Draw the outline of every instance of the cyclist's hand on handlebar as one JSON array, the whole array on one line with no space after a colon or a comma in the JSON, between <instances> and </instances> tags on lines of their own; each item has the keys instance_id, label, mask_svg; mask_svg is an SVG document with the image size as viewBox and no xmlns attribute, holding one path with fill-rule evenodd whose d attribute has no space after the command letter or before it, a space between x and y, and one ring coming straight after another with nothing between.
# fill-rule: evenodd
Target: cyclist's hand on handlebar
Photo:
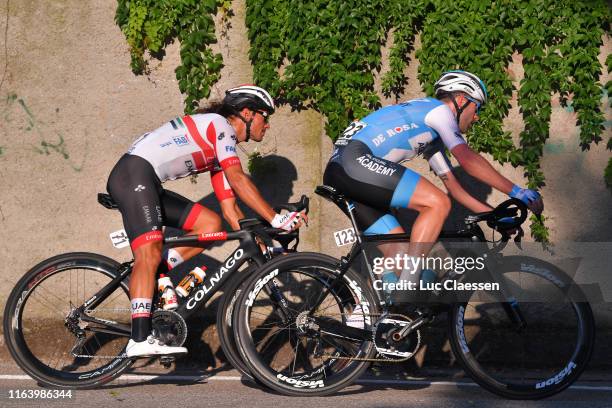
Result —
<instances>
[{"instance_id":1,"label":"cyclist's hand on handlebar","mask_svg":"<svg viewBox=\"0 0 612 408\"><path fill-rule=\"evenodd\" d=\"M541 195L537 191L529 189L523 189L516 185L515 184L513 188L509 194L510 197L518 199L522 201L534 214L539 215L543 212L544 206L543 201Z\"/></svg>"},{"instance_id":2,"label":"cyclist's hand on handlebar","mask_svg":"<svg viewBox=\"0 0 612 408\"><path fill-rule=\"evenodd\" d=\"M272 221L270 223L272 227L284 230L289 232L300 228L303 223L307 221L307 217L304 213L298 212L288 212L283 214L276 214Z\"/></svg>"}]
</instances>

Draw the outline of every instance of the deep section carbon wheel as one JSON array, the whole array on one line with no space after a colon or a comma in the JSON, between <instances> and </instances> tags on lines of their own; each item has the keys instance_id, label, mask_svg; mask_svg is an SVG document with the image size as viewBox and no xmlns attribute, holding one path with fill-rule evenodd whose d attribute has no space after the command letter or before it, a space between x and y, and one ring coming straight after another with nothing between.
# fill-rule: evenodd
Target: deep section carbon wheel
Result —
<instances>
[{"instance_id":1,"label":"deep section carbon wheel","mask_svg":"<svg viewBox=\"0 0 612 408\"><path fill-rule=\"evenodd\" d=\"M375 295L362 277L350 269L342 278L337 278L339 261L325 255L313 253L297 253L285 256L268 263L258 270L243 289L235 311L234 324L241 354L252 374L266 386L286 395L324 395L335 392L351 384L366 370L370 363L369 359L376 353L373 341L373 315L377 314L377 304Z\"/></svg>"},{"instance_id":2,"label":"deep section carbon wheel","mask_svg":"<svg viewBox=\"0 0 612 408\"><path fill-rule=\"evenodd\" d=\"M3 327L7 347L16 362L25 372L44 385L59 388L87 388L101 385L120 375L132 362L123 355L129 338L131 313L127 282L122 282L99 306L89 310L85 302L119 275L120 264L102 255L87 253L68 253L51 258L40 263L25 274L18 282L9 296L4 315ZM106 324L112 324L121 331L122 335L103 331ZM105 323L98 325L96 321Z\"/></svg>"}]
</instances>

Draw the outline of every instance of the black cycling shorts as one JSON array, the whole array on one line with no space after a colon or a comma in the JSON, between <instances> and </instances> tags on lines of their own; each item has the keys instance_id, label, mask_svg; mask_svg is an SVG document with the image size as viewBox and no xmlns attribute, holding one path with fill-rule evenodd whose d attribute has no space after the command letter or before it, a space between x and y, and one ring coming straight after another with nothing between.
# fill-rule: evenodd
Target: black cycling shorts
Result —
<instances>
[{"instance_id":1,"label":"black cycling shorts","mask_svg":"<svg viewBox=\"0 0 612 408\"><path fill-rule=\"evenodd\" d=\"M333 187L350 199L354 201L355 208L354 212L358 226L363 232L388 213L390 208L406 208L421 176L417 173L397 163L374 156L368 146L357 140L352 140L347 145L338 147L334 152L325 170L323 179L325 184Z\"/></svg>"},{"instance_id":2,"label":"black cycling shorts","mask_svg":"<svg viewBox=\"0 0 612 408\"><path fill-rule=\"evenodd\" d=\"M162 226L168 226L185 230L190 230L203 207L180 195L171 191L163 189L160 181L150 163L139 156L124 154L110 173L106 189L118 205L123 218L124 227L130 240L132 250L147 242L163 240Z\"/></svg>"}]
</instances>

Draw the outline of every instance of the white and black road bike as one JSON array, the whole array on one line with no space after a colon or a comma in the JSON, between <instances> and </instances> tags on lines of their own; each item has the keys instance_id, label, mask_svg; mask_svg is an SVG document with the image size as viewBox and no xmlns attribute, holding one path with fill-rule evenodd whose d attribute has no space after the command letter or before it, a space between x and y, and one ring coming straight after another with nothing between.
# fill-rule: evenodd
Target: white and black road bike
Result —
<instances>
[{"instance_id":1,"label":"white and black road bike","mask_svg":"<svg viewBox=\"0 0 612 408\"><path fill-rule=\"evenodd\" d=\"M90 388L99 386L116 378L132 365L133 361L125 356L125 350L131 331L131 310L128 287L134 261L120 263L108 257L92 253L77 252L63 254L44 260L27 272L17 283L8 298L3 319L4 336L7 348L18 365L29 375L45 386L64 388ZM164 239L164 247L192 246L201 247L215 241L238 241L239 245L216 270L208 270L206 279L192 290L188 297L180 299L178 308L172 311L154 307L152 321L153 331L166 345L179 346L184 344L189 329L188 318L195 313L219 290L223 291L217 313L217 331L224 354L230 363L245 375L251 376L238 354L231 324L235 302L240 286L247 277L276 254L295 251L299 240L298 231L288 233L271 227L260 219L241 219L239 231L168 237ZM275 210L307 211L309 202L305 195L301 201L280 206ZM109 195L99 193L98 200L105 208L113 209L117 206ZM174 357L161 357L162 364L168 366L174 361Z\"/></svg>"}]
</instances>

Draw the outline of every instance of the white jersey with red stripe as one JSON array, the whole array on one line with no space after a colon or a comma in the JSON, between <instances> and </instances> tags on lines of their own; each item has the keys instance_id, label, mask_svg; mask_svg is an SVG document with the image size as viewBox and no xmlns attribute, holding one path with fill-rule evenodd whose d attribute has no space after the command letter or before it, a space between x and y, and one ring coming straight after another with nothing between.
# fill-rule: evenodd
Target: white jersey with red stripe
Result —
<instances>
[{"instance_id":1,"label":"white jersey with red stripe","mask_svg":"<svg viewBox=\"0 0 612 408\"><path fill-rule=\"evenodd\" d=\"M236 152L236 135L234 129L223 116L213 113L189 115L175 118L152 132L146 133L134 142L127 153L141 157L149 162L162 182L185 177L192 174L210 171L215 191L219 200L234 196L222 171L234 165L241 165Z\"/></svg>"}]
</instances>

